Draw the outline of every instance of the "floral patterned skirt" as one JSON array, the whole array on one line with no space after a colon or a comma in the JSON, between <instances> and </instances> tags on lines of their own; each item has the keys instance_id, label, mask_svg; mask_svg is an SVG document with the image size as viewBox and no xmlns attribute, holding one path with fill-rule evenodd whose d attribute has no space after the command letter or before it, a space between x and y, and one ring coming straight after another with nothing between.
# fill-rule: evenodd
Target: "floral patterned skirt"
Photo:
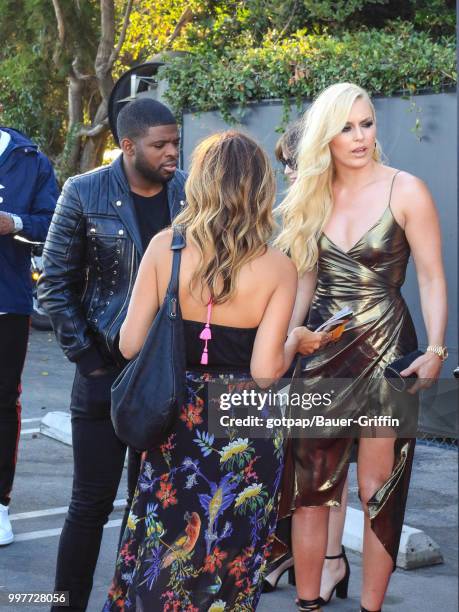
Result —
<instances>
[{"instance_id":1,"label":"floral patterned skirt","mask_svg":"<svg viewBox=\"0 0 459 612\"><path fill-rule=\"evenodd\" d=\"M238 437L235 432L228 432L229 437L216 439L208 430L208 413L206 383L215 375L187 372L187 402L167 439L157 450L145 453L134 499L116 565L115 574L103 612L125 610L141 612L250 612L256 610L276 525L278 492L283 466L283 439L275 431L270 438L258 439ZM246 374L247 383L237 382L235 386L254 385Z\"/></svg>"}]
</instances>

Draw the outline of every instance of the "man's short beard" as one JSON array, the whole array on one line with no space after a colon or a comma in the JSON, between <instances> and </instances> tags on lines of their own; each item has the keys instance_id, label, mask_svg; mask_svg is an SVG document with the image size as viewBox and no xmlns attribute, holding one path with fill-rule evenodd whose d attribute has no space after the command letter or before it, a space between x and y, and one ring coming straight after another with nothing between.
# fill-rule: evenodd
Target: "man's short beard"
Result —
<instances>
[{"instance_id":1,"label":"man's short beard","mask_svg":"<svg viewBox=\"0 0 459 612\"><path fill-rule=\"evenodd\" d=\"M134 162L134 166L138 173L144 178L153 184L165 184L172 179L173 175L172 173L168 178L161 174L159 170L153 169L150 167L143 156L137 154Z\"/></svg>"}]
</instances>

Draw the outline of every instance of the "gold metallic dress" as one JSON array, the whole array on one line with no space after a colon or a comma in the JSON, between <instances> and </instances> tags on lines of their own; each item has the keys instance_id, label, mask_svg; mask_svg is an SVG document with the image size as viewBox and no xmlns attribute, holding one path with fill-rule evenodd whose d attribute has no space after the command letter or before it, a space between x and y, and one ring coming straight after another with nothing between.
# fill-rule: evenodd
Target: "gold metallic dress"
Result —
<instances>
[{"instance_id":1,"label":"gold metallic dress","mask_svg":"<svg viewBox=\"0 0 459 612\"><path fill-rule=\"evenodd\" d=\"M407 307L400 292L410 254L410 249L404 232L393 216L390 203L380 218L346 253L323 234L319 241L318 282L309 315L308 327L314 329L346 305L353 310L354 316L338 342L330 345L323 351L303 362L302 383L312 387L325 378L348 379L351 392L360 386L360 390L356 395L365 401L362 387L368 390L380 413L391 416L397 409L394 403L394 394L383 377L384 368L395 359L417 349L416 333ZM300 506L339 505L355 439L342 437L317 439L299 438L290 440L287 450L279 517L288 517L293 509ZM373 496L368 505L372 529L391 556L395 565L403 522L415 443L415 439L395 438L394 443L395 458L392 474ZM278 537L283 543L287 541L285 528L278 528ZM286 549L281 546L277 552Z\"/></svg>"}]
</instances>

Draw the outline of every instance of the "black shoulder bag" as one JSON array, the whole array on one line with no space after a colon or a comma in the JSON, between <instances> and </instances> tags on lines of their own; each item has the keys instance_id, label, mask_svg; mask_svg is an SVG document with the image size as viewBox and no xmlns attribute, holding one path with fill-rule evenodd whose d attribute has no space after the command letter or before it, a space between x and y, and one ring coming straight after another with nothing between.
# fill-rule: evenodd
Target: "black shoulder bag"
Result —
<instances>
[{"instance_id":1,"label":"black shoulder bag","mask_svg":"<svg viewBox=\"0 0 459 612\"><path fill-rule=\"evenodd\" d=\"M164 439L185 399L185 376L186 364L184 330L178 297L178 291L181 250L185 245L185 238L179 230L174 228L172 244L173 255L172 274L164 301L155 318L139 355L126 366L114 383L111 390L111 417L117 436L128 445L138 450L153 449Z\"/></svg>"}]
</instances>

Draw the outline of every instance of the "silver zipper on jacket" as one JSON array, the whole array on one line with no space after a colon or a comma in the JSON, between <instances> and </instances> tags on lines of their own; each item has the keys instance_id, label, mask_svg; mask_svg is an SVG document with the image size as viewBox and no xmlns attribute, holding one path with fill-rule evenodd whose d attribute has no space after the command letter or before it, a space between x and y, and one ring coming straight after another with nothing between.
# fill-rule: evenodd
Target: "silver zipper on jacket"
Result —
<instances>
[{"instance_id":1,"label":"silver zipper on jacket","mask_svg":"<svg viewBox=\"0 0 459 612\"><path fill-rule=\"evenodd\" d=\"M133 243L131 246L132 251L131 252L131 264L129 281L127 293L126 297L120 310L115 317L112 322L105 336L105 340L108 351L111 353L111 348L109 344L108 339L113 328L117 320L121 315L126 305L129 300L134 270L134 265L135 249Z\"/></svg>"},{"instance_id":2,"label":"silver zipper on jacket","mask_svg":"<svg viewBox=\"0 0 459 612\"><path fill-rule=\"evenodd\" d=\"M90 270L86 269L86 274L85 285L80 299L82 304L83 304L88 288L89 284L89 271Z\"/></svg>"}]
</instances>

